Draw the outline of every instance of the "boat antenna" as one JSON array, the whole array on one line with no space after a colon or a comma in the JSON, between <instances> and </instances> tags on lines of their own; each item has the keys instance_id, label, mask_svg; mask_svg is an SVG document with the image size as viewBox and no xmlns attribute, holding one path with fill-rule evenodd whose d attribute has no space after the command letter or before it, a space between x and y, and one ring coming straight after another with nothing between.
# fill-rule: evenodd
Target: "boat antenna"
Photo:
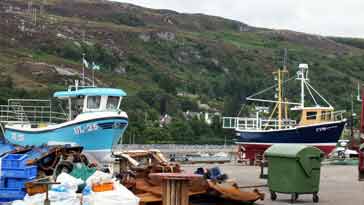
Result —
<instances>
[{"instance_id":1,"label":"boat antenna","mask_svg":"<svg viewBox=\"0 0 364 205\"><path fill-rule=\"evenodd\" d=\"M85 53L81 54L83 55L82 62L82 66L83 64L82 69L82 84L84 87L85 83L85 61L86 63L85 57Z\"/></svg>"},{"instance_id":2,"label":"boat antenna","mask_svg":"<svg viewBox=\"0 0 364 205\"><path fill-rule=\"evenodd\" d=\"M95 72L94 67L95 65L93 61L92 70L92 86L95 87Z\"/></svg>"}]
</instances>

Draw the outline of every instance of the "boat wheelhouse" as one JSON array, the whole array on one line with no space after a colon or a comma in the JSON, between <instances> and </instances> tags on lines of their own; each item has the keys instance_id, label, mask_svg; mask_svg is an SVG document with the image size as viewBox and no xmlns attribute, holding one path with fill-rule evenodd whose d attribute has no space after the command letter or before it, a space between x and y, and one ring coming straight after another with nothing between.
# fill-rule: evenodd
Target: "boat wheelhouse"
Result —
<instances>
[{"instance_id":1,"label":"boat wheelhouse","mask_svg":"<svg viewBox=\"0 0 364 205\"><path fill-rule=\"evenodd\" d=\"M271 89L277 89L276 99L272 100L258 98L257 96L269 90L268 88L251 96L247 97L247 100L263 103L274 103L273 111L267 116L261 116L263 111L258 109L254 117L223 117L223 128L230 129L234 129L237 137L236 143L240 145L240 149L246 157L251 160L255 159L257 155L261 155L269 147L273 144L285 143L313 145L319 148L328 155L335 147L343 131L346 120L343 116L343 111L335 111L329 102L309 83L308 76L308 64L300 64L296 77L285 80L283 79L284 75L288 71L285 69L279 69L275 74L278 82L276 86L272 86ZM301 97L300 102L289 102L283 94L283 83L295 79L300 81L301 93ZM298 112L299 120L289 119L289 110L293 112ZM305 100L306 94L306 90L314 105L306 106ZM293 106L290 110L287 106Z\"/></svg>"},{"instance_id":2,"label":"boat wheelhouse","mask_svg":"<svg viewBox=\"0 0 364 205\"><path fill-rule=\"evenodd\" d=\"M128 124L128 118L127 113L120 109L121 101L127 95L122 89L72 86L66 91L62 91L54 93L53 97L58 98L62 103L67 105L66 111L62 107L55 107L50 100L40 100L12 99L8 101L8 105L1 106L0 119L5 125L4 130L4 135L6 140L11 143L21 145L36 145L47 144L51 145L60 144L67 144L83 146L85 151L92 154L100 160L107 155L111 154L112 146L119 143Z\"/></svg>"}]
</instances>

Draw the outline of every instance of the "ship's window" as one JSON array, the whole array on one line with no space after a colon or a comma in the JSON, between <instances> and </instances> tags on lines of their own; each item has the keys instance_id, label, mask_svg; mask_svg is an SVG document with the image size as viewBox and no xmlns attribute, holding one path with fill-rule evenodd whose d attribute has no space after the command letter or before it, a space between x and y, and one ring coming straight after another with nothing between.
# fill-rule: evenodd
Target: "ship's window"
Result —
<instances>
[{"instance_id":1,"label":"ship's window","mask_svg":"<svg viewBox=\"0 0 364 205\"><path fill-rule=\"evenodd\" d=\"M317 112L307 112L306 117L307 120L316 120L316 118Z\"/></svg>"},{"instance_id":2,"label":"ship's window","mask_svg":"<svg viewBox=\"0 0 364 205\"><path fill-rule=\"evenodd\" d=\"M79 96L79 97L72 99L71 104L72 108L71 106L72 114L72 118L74 118L79 114L83 112L84 100L84 96Z\"/></svg>"},{"instance_id":3,"label":"ship's window","mask_svg":"<svg viewBox=\"0 0 364 205\"><path fill-rule=\"evenodd\" d=\"M120 99L119 97L109 96L107 101L107 105L106 108L109 109L118 109L119 99Z\"/></svg>"},{"instance_id":4,"label":"ship's window","mask_svg":"<svg viewBox=\"0 0 364 205\"><path fill-rule=\"evenodd\" d=\"M327 120L327 115L328 115L327 111L322 111L321 114L321 120Z\"/></svg>"},{"instance_id":5,"label":"ship's window","mask_svg":"<svg viewBox=\"0 0 364 205\"><path fill-rule=\"evenodd\" d=\"M87 98L87 108L90 109L99 109L101 100L101 96L90 96L88 97Z\"/></svg>"},{"instance_id":6,"label":"ship's window","mask_svg":"<svg viewBox=\"0 0 364 205\"><path fill-rule=\"evenodd\" d=\"M326 115L326 120L331 120L331 114L332 114L329 110Z\"/></svg>"}]
</instances>

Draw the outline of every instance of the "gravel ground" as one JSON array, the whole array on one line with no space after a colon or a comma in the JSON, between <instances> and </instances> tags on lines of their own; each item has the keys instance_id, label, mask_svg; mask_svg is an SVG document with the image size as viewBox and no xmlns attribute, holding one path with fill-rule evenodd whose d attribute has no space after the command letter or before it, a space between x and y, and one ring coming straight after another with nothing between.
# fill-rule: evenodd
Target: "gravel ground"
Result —
<instances>
[{"instance_id":1,"label":"gravel ground","mask_svg":"<svg viewBox=\"0 0 364 205\"><path fill-rule=\"evenodd\" d=\"M336 166L324 165L321 170L321 178L319 195L320 199L319 203L312 203L312 195L300 195L299 198L295 204L304 204L335 205L364 205L364 182L359 182L357 178L357 166ZM207 167L219 166L224 173L228 174L229 178L234 179L238 182L239 186L244 186L266 184L266 180L259 179L260 168L252 166L245 166L233 164L220 164L216 165L206 164L196 164L194 165L183 165L183 168L187 171L193 171L200 167ZM278 197L276 201L271 201L269 192L267 188L263 187L258 189L266 193L266 199L264 201L259 201L255 204L275 205L290 204L290 195L284 194L278 194Z\"/></svg>"}]
</instances>

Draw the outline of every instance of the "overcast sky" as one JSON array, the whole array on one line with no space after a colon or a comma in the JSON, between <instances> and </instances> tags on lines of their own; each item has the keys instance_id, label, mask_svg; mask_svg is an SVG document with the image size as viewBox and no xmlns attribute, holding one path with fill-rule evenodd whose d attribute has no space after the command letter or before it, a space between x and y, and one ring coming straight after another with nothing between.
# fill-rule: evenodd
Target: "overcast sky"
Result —
<instances>
[{"instance_id":1,"label":"overcast sky","mask_svg":"<svg viewBox=\"0 0 364 205\"><path fill-rule=\"evenodd\" d=\"M146 7L160 9L171 9L179 12L192 13L202 13L211 15L220 16L244 22L253 26L281 29L287 29L309 33L333 36L357 37L364 38L364 0L116 0L118 1L131 3Z\"/></svg>"}]
</instances>

